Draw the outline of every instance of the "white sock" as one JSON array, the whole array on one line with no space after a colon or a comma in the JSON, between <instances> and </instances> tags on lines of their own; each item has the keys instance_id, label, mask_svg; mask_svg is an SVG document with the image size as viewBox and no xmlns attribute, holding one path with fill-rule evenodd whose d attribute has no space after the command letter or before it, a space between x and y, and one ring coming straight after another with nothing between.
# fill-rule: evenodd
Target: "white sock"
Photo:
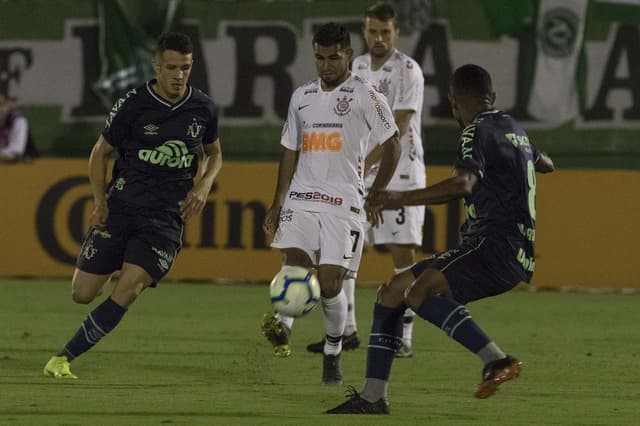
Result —
<instances>
[{"instance_id":1,"label":"white sock","mask_svg":"<svg viewBox=\"0 0 640 426\"><path fill-rule=\"evenodd\" d=\"M480 358L484 365L488 364L490 362L505 358L506 354L493 342L490 342L477 353L478 357Z\"/></svg>"},{"instance_id":2,"label":"white sock","mask_svg":"<svg viewBox=\"0 0 640 426\"><path fill-rule=\"evenodd\" d=\"M403 331L402 340L404 345L411 348L412 342L413 327L414 323L413 318L416 315L414 311L409 308L407 308L404 313L403 318Z\"/></svg>"},{"instance_id":3,"label":"white sock","mask_svg":"<svg viewBox=\"0 0 640 426\"><path fill-rule=\"evenodd\" d=\"M291 331L294 320L294 318L289 316L284 315L280 313L276 313L276 315L275 315L279 322L285 326Z\"/></svg>"},{"instance_id":4,"label":"white sock","mask_svg":"<svg viewBox=\"0 0 640 426\"><path fill-rule=\"evenodd\" d=\"M404 314L403 319L403 333L402 338L403 344L407 347L411 347L412 343L413 325L413 318L416 314L411 309L407 308ZM411 269L412 265L400 268L394 268L394 274L397 275Z\"/></svg>"},{"instance_id":5,"label":"white sock","mask_svg":"<svg viewBox=\"0 0 640 426\"><path fill-rule=\"evenodd\" d=\"M329 355L336 355L340 353L342 349L342 337L344 331L347 313L347 299L344 291L342 289L339 294L332 298L327 298L321 297L321 304L324 315L323 319L326 337L324 348L324 354Z\"/></svg>"},{"instance_id":6,"label":"white sock","mask_svg":"<svg viewBox=\"0 0 640 426\"><path fill-rule=\"evenodd\" d=\"M345 327L344 332L345 335L350 335L357 331L357 327L355 313L355 278L345 278L342 283L343 289L345 293L348 305Z\"/></svg>"}]
</instances>

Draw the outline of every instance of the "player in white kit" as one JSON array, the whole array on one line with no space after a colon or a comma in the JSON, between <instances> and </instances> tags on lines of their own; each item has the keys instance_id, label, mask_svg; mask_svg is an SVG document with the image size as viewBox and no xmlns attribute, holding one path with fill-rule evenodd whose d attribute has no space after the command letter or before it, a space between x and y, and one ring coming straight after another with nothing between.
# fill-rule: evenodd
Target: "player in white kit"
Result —
<instances>
[{"instance_id":1,"label":"player in white kit","mask_svg":"<svg viewBox=\"0 0 640 426\"><path fill-rule=\"evenodd\" d=\"M378 92L384 95L391 108L400 133L401 155L397 168L388 186L390 190L408 190L424 188L426 184L426 176L421 135L421 120L424 86L423 72L417 62L394 47L399 34L395 10L387 3L377 3L366 11L363 30L369 53L356 57L352 65L352 72L372 83ZM422 245L422 232L425 210L425 206L406 206L396 210L385 210L383 214L384 222L377 227L364 224L367 229L365 242L370 245L384 245L391 254L395 274L405 271L415 263L415 248ZM354 294L355 290L355 277L348 275L343 283L349 306L343 341L344 349L355 349L359 344L355 314ZM403 344L396 357L409 357L413 356L412 337L414 312L407 308L403 321ZM377 174L380 149L374 146L367 159L365 171L365 187L369 190ZM309 352L322 352L323 341L306 346Z\"/></svg>"},{"instance_id":2,"label":"player in white kit","mask_svg":"<svg viewBox=\"0 0 640 426\"><path fill-rule=\"evenodd\" d=\"M326 339L323 349L323 382L329 384L341 384L340 356L347 310L347 300L342 288L342 281L347 272L355 273L359 266L364 237L363 222L367 219L376 224L380 217L365 216L364 162L369 144L381 146L380 170L371 188L385 188L394 172L400 153L396 127L391 110L384 98L366 81L350 73L349 67L352 57L349 33L343 26L331 23L321 26L312 39L316 66L319 78L300 87L293 93L281 140L283 151L279 166L278 180L273 202L266 216L264 226L266 232L274 236L272 246L282 250L285 265L316 267L321 288L321 302ZM270 313L265 315L262 326L263 333L274 346L274 354L281 357L290 355L288 342L293 318Z\"/></svg>"}]
</instances>

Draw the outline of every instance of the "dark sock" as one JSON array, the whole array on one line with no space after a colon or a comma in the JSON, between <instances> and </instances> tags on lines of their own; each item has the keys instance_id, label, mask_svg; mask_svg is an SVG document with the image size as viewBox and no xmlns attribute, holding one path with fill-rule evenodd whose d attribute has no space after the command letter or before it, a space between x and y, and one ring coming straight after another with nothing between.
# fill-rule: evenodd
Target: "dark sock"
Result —
<instances>
[{"instance_id":1,"label":"dark sock","mask_svg":"<svg viewBox=\"0 0 640 426\"><path fill-rule=\"evenodd\" d=\"M441 329L456 341L475 354L488 344L490 340L486 334L482 331L474 321L464 305L450 299L438 296L427 297L426 301L415 311L418 315Z\"/></svg>"},{"instance_id":2,"label":"dark sock","mask_svg":"<svg viewBox=\"0 0 640 426\"><path fill-rule=\"evenodd\" d=\"M397 351L402 346L402 319L406 306L403 305L397 308L389 308L376 303L374 306L374 313L367 356L366 378L373 378L388 381L393 360Z\"/></svg>"},{"instance_id":3,"label":"dark sock","mask_svg":"<svg viewBox=\"0 0 640 426\"><path fill-rule=\"evenodd\" d=\"M103 337L116 327L122 317L126 313L126 309L119 305L109 297L92 311L83 322L81 326L76 333L57 356L65 356L70 361L92 348Z\"/></svg>"}]
</instances>

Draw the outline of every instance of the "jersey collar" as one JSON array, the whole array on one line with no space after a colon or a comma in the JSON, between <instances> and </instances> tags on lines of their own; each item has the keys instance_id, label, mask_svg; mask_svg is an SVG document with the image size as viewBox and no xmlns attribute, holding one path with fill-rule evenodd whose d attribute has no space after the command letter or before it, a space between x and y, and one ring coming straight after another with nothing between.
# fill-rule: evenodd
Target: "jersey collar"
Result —
<instances>
[{"instance_id":1,"label":"jersey collar","mask_svg":"<svg viewBox=\"0 0 640 426\"><path fill-rule=\"evenodd\" d=\"M378 69L374 71L372 68L373 64L373 58L370 52L366 53L367 56L368 54L369 65L368 63L369 69L373 72L377 72L381 70L386 66L391 66L391 62L395 57L398 52L397 48L394 47L394 48L391 54L386 60Z\"/></svg>"},{"instance_id":2,"label":"jersey collar","mask_svg":"<svg viewBox=\"0 0 640 426\"><path fill-rule=\"evenodd\" d=\"M471 122L474 123L479 119L484 116L489 114L493 114L499 112L499 110L494 108L487 110L477 113Z\"/></svg>"},{"instance_id":3,"label":"jersey collar","mask_svg":"<svg viewBox=\"0 0 640 426\"><path fill-rule=\"evenodd\" d=\"M350 71L350 76L337 86L332 89L327 91L322 88L322 80L319 76L317 80L316 80L319 87L321 93L333 93L337 91L344 85L348 82L352 80L354 76L354 73Z\"/></svg>"},{"instance_id":4,"label":"jersey collar","mask_svg":"<svg viewBox=\"0 0 640 426\"><path fill-rule=\"evenodd\" d=\"M149 94L160 103L168 107L174 111L178 109L188 101L192 95L192 89L191 85L187 84L187 90L185 94L182 99L178 102L174 104L168 102L154 91L151 85L156 82L156 79L152 79L146 82L146 88Z\"/></svg>"}]
</instances>

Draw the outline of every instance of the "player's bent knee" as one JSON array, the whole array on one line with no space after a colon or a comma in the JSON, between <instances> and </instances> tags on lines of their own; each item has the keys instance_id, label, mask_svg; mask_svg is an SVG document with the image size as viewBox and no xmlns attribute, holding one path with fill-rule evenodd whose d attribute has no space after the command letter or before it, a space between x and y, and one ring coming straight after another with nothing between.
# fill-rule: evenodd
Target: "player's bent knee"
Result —
<instances>
[{"instance_id":1,"label":"player's bent knee","mask_svg":"<svg viewBox=\"0 0 640 426\"><path fill-rule=\"evenodd\" d=\"M72 279L72 291L71 293L72 299L75 303L84 304L91 303L101 292L104 286L110 279L110 274L99 275L86 272L76 269Z\"/></svg>"},{"instance_id":2,"label":"player's bent knee","mask_svg":"<svg viewBox=\"0 0 640 426\"><path fill-rule=\"evenodd\" d=\"M338 295L342 289L342 281L332 281L328 282L320 282L321 292L321 296L325 298L332 298Z\"/></svg>"},{"instance_id":3,"label":"player's bent knee","mask_svg":"<svg viewBox=\"0 0 640 426\"><path fill-rule=\"evenodd\" d=\"M112 298L115 302L124 307L127 307L132 304L147 286L145 283L140 282L138 283L116 287L112 295Z\"/></svg>"},{"instance_id":4,"label":"player's bent knee","mask_svg":"<svg viewBox=\"0 0 640 426\"><path fill-rule=\"evenodd\" d=\"M412 310L416 311L423 304L427 297L427 293L423 288L419 286L413 285L406 290L404 294L404 298L405 302Z\"/></svg>"},{"instance_id":5,"label":"player's bent knee","mask_svg":"<svg viewBox=\"0 0 640 426\"><path fill-rule=\"evenodd\" d=\"M440 270L428 268L418 278L404 293L405 302L409 307L415 311L425 302L427 298L434 296L450 296L450 290L447 280Z\"/></svg>"},{"instance_id":6,"label":"player's bent knee","mask_svg":"<svg viewBox=\"0 0 640 426\"><path fill-rule=\"evenodd\" d=\"M310 257L304 250L295 248L288 248L282 250L283 259L283 263L286 265L302 266L310 269L314 267L314 265Z\"/></svg>"},{"instance_id":7,"label":"player's bent knee","mask_svg":"<svg viewBox=\"0 0 640 426\"><path fill-rule=\"evenodd\" d=\"M404 288L406 288L402 283L400 276L398 274L390 281L380 286L377 293L377 302L382 305L387 307L394 308L400 306L404 301Z\"/></svg>"},{"instance_id":8,"label":"player's bent knee","mask_svg":"<svg viewBox=\"0 0 640 426\"><path fill-rule=\"evenodd\" d=\"M318 269L318 278L321 289L321 296L325 298L332 298L338 295L342 289L342 283L347 271L342 267L334 265L320 265Z\"/></svg>"},{"instance_id":9,"label":"player's bent knee","mask_svg":"<svg viewBox=\"0 0 640 426\"><path fill-rule=\"evenodd\" d=\"M96 294L81 290L73 288L71 296L72 296L72 300L76 303L81 304L88 304L92 302L95 298Z\"/></svg>"}]
</instances>

